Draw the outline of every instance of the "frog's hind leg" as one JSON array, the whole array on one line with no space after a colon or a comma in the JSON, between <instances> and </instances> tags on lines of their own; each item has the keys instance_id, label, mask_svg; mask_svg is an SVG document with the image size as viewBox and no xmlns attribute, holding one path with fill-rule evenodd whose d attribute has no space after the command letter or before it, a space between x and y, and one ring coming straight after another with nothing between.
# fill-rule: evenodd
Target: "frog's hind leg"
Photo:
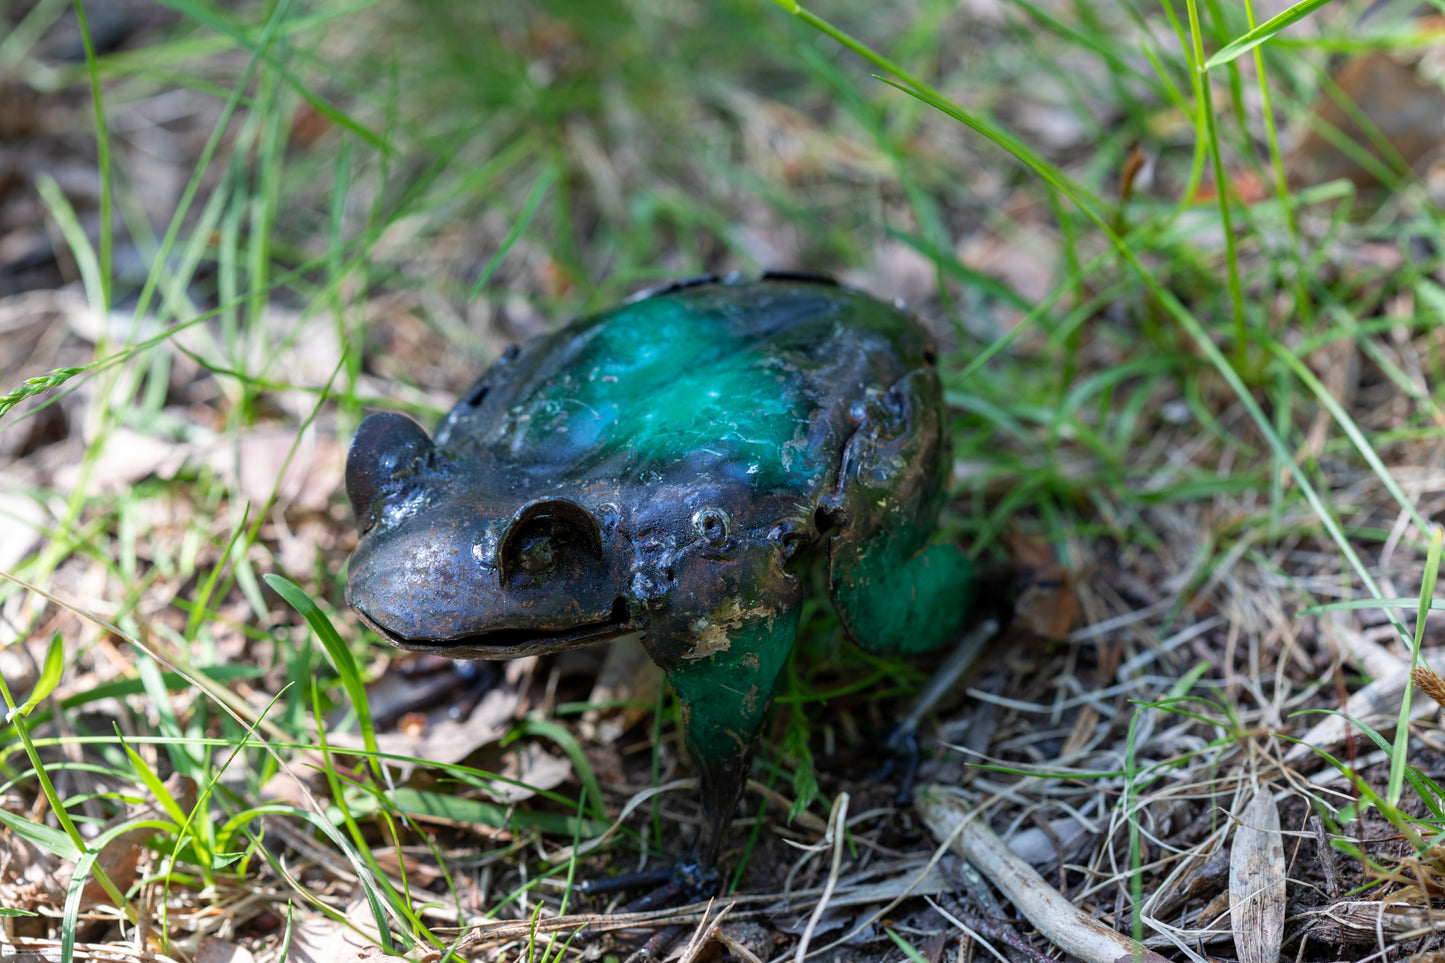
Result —
<instances>
[{"instance_id":1,"label":"frog's hind leg","mask_svg":"<svg viewBox=\"0 0 1445 963\"><path fill-rule=\"evenodd\" d=\"M948 443L941 420L941 388L932 370L918 370L858 406L858 426L845 448L836 489L818 509L819 528L826 537L831 599L849 635L864 649L877 653L911 654L939 649L960 637L977 593L977 580L972 564L954 545L927 545L935 530L949 468Z\"/></svg>"},{"instance_id":2,"label":"frog's hind leg","mask_svg":"<svg viewBox=\"0 0 1445 963\"><path fill-rule=\"evenodd\" d=\"M888 753L879 778L901 761L900 797L907 797L918 762L917 729L924 712L966 671L997 626L990 620L960 641L978 593L978 580L970 560L951 544L927 544L935 530L949 467L947 439L941 423L941 389L932 371L916 370L882 393L857 406L857 428L845 448L836 489L818 508L818 527L827 540L830 596L846 631L862 647L874 653L909 654L930 651L958 642L955 654L942 667L916 705L888 738Z\"/></svg>"},{"instance_id":3,"label":"frog's hind leg","mask_svg":"<svg viewBox=\"0 0 1445 963\"><path fill-rule=\"evenodd\" d=\"M953 545L934 545L908 552L905 544L885 530L864 544L857 556L834 559L830 565L830 591L835 608L850 637L867 651L882 654L911 654L933 651L959 639L972 610L978 586L972 562Z\"/></svg>"},{"instance_id":4,"label":"frog's hind leg","mask_svg":"<svg viewBox=\"0 0 1445 963\"><path fill-rule=\"evenodd\" d=\"M700 658L680 658L667 667L668 678L679 700L687 749L700 770L705 823L697 854L699 866L706 870L713 866L747 779L752 754L777 685L795 641L799 607L791 604L773 618L751 621L728 632L726 645Z\"/></svg>"}]
</instances>

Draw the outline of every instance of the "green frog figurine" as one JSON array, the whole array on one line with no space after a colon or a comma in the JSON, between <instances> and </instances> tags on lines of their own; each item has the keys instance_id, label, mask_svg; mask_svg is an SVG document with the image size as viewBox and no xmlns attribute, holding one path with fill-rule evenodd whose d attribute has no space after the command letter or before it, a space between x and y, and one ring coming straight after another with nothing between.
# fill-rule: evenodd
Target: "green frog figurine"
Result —
<instances>
[{"instance_id":1,"label":"green frog figurine","mask_svg":"<svg viewBox=\"0 0 1445 963\"><path fill-rule=\"evenodd\" d=\"M445 417L433 437L401 414L374 413L362 421L349 452L345 484L362 533L350 567L345 597L364 623L397 646L459 658L505 659L580 647L634 632L667 676L680 703L686 744L700 772L706 825L695 854L699 867L712 868L747 777L755 744L794 642L810 559L826 564L830 598L851 639L871 652L903 654L937 649L960 637L977 582L968 559L950 544L929 544L946 492L951 459L935 350L923 328L904 311L822 278L773 272L757 280L703 278L664 287L505 352Z\"/></svg>"}]
</instances>

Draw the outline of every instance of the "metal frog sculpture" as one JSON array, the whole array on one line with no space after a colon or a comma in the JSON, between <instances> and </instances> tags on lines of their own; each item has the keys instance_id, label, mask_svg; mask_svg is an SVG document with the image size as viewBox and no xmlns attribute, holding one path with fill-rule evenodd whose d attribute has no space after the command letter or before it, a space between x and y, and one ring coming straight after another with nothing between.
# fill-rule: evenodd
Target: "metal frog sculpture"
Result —
<instances>
[{"instance_id":1,"label":"metal frog sculpture","mask_svg":"<svg viewBox=\"0 0 1445 963\"><path fill-rule=\"evenodd\" d=\"M696 854L699 866L712 867L746 778L756 739L794 642L805 582L797 572L812 557L826 563L830 597L849 635L870 652L907 653L935 649L958 638L976 583L967 559L951 545L928 545L945 493L950 458L934 350L926 333L905 312L820 278L772 273L757 281L702 279L669 286L505 352L444 419L433 437L401 414L373 414L363 421L350 448L345 484L361 529L345 595L364 623L398 646L461 658L502 659L553 652L636 632L677 693L688 748L700 770L707 825Z\"/></svg>"}]
</instances>

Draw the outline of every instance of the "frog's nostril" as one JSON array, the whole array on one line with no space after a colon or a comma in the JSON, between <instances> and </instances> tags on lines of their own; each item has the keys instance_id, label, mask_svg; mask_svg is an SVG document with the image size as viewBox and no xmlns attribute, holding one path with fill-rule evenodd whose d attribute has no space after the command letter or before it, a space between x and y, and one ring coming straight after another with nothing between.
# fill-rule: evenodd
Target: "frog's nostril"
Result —
<instances>
[{"instance_id":1,"label":"frog's nostril","mask_svg":"<svg viewBox=\"0 0 1445 963\"><path fill-rule=\"evenodd\" d=\"M368 519L374 517L371 511L377 499L396 478L414 470L419 458L432 448L432 442L424 429L411 419L395 413L375 413L364 419L354 436L348 455L346 469L346 489L354 513L364 526L368 526Z\"/></svg>"}]
</instances>

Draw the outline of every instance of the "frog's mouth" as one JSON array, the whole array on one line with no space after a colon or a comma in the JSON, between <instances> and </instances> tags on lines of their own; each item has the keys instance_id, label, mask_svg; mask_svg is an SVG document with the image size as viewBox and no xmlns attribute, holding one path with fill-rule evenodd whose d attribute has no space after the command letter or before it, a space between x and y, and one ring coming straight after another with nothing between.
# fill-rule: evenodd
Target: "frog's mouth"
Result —
<instances>
[{"instance_id":1,"label":"frog's mouth","mask_svg":"<svg viewBox=\"0 0 1445 963\"><path fill-rule=\"evenodd\" d=\"M522 626L501 628L473 633L462 633L452 636L406 637L387 629L363 610L356 608L358 618L380 636L398 647L456 658L499 660L546 654L578 648L614 638L638 630L639 626L633 623L626 599L620 595L614 600L609 617L605 620L558 628Z\"/></svg>"}]
</instances>

